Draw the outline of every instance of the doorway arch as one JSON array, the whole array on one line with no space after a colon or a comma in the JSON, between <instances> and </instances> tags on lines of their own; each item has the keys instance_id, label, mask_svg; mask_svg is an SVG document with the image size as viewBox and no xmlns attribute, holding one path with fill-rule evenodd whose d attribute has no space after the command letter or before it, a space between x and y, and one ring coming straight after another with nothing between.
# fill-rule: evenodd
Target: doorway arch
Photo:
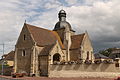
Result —
<instances>
[{"instance_id":1,"label":"doorway arch","mask_svg":"<svg viewBox=\"0 0 120 80\"><path fill-rule=\"evenodd\" d=\"M59 53L57 53L53 55L53 62L60 62L60 59L61 57Z\"/></svg>"}]
</instances>

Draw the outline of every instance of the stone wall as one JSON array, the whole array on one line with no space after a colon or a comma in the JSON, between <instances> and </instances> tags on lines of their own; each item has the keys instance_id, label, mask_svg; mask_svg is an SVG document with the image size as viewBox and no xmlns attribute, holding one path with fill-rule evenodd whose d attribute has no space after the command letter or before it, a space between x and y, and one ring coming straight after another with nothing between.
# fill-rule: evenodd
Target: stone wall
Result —
<instances>
[{"instance_id":1,"label":"stone wall","mask_svg":"<svg viewBox=\"0 0 120 80\"><path fill-rule=\"evenodd\" d=\"M120 69L119 67L115 67L115 64L108 64L102 63L100 64L77 64L67 65L69 64L65 65L50 65L49 73L49 77L103 77L107 78L107 77L111 78L110 77L112 78L117 76L120 75L119 71L120 73Z\"/></svg>"},{"instance_id":2,"label":"stone wall","mask_svg":"<svg viewBox=\"0 0 120 80\"><path fill-rule=\"evenodd\" d=\"M65 50L64 53L60 46L58 42L57 42L51 50L49 54L49 64L53 64L53 55L56 55L54 54L59 53L61 57L60 56L60 61L66 60Z\"/></svg>"},{"instance_id":3,"label":"stone wall","mask_svg":"<svg viewBox=\"0 0 120 80\"><path fill-rule=\"evenodd\" d=\"M15 61L14 68L14 72L25 72L30 73L31 60L32 48L34 44L34 42L32 38L30 33L29 33L28 29L24 24L24 26L21 32L15 47L15 59L14 63ZM23 57L23 50L25 54Z\"/></svg>"},{"instance_id":4,"label":"stone wall","mask_svg":"<svg viewBox=\"0 0 120 80\"><path fill-rule=\"evenodd\" d=\"M80 49L78 48L79 49L74 49L70 50L70 59L71 61L75 61L79 60L80 56Z\"/></svg>"},{"instance_id":5,"label":"stone wall","mask_svg":"<svg viewBox=\"0 0 120 80\"><path fill-rule=\"evenodd\" d=\"M31 49L25 49L26 51L26 55L24 56L22 56L22 49L19 49L17 52L17 57L18 55L17 60L17 72L22 73L20 72L25 72L30 73L30 69L31 59Z\"/></svg>"},{"instance_id":6,"label":"stone wall","mask_svg":"<svg viewBox=\"0 0 120 80\"><path fill-rule=\"evenodd\" d=\"M87 53L89 53L89 60L94 60L94 55L93 50L92 43L87 32L86 32L82 43L81 50L82 53L81 54L83 60L86 60L87 57Z\"/></svg>"}]
</instances>

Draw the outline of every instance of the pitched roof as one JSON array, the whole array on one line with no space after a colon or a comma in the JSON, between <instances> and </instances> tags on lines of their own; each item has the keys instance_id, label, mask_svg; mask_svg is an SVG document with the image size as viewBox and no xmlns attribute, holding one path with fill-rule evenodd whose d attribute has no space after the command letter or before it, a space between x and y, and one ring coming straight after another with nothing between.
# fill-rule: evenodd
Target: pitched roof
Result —
<instances>
[{"instance_id":1,"label":"pitched roof","mask_svg":"<svg viewBox=\"0 0 120 80\"><path fill-rule=\"evenodd\" d=\"M85 33L77 35L75 35L71 36L71 39L72 43L70 49L73 49L80 48L81 45L84 37Z\"/></svg>"},{"instance_id":2,"label":"pitched roof","mask_svg":"<svg viewBox=\"0 0 120 80\"><path fill-rule=\"evenodd\" d=\"M5 58L8 54L5 54L1 56L3 57L1 58Z\"/></svg>"},{"instance_id":3,"label":"pitched roof","mask_svg":"<svg viewBox=\"0 0 120 80\"><path fill-rule=\"evenodd\" d=\"M62 48L62 49L66 49L65 48L60 38L60 37L56 31L52 31L52 32L56 37L59 43Z\"/></svg>"},{"instance_id":4,"label":"pitched roof","mask_svg":"<svg viewBox=\"0 0 120 80\"><path fill-rule=\"evenodd\" d=\"M32 35L34 39L38 46L43 46L55 44L58 39L59 44L60 42L61 48L65 48L64 47L61 41L59 36L58 36L57 32L46 29L45 29L31 25L27 24L25 24L27 27L29 31Z\"/></svg>"},{"instance_id":5,"label":"pitched roof","mask_svg":"<svg viewBox=\"0 0 120 80\"><path fill-rule=\"evenodd\" d=\"M52 48L53 48L54 44L46 46L45 46L40 53L39 56L47 56Z\"/></svg>"},{"instance_id":6,"label":"pitched roof","mask_svg":"<svg viewBox=\"0 0 120 80\"><path fill-rule=\"evenodd\" d=\"M96 53L95 55L94 53L95 59L108 59L108 57L98 53Z\"/></svg>"},{"instance_id":7,"label":"pitched roof","mask_svg":"<svg viewBox=\"0 0 120 80\"><path fill-rule=\"evenodd\" d=\"M58 39L58 41L62 49L66 49L65 48L57 32L55 31L50 30L38 27L28 24L25 23L25 27L26 26L33 37L34 41L36 42L38 46L44 46L51 45L55 44ZM70 50L71 49L81 48L79 47L81 46L85 33L77 35L75 35L71 36L71 40L72 42Z\"/></svg>"},{"instance_id":8,"label":"pitched roof","mask_svg":"<svg viewBox=\"0 0 120 80\"><path fill-rule=\"evenodd\" d=\"M11 51L11 53L10 51L4 59L7 60L14 61L15 51Z\"/></svg>"}]
</instances>

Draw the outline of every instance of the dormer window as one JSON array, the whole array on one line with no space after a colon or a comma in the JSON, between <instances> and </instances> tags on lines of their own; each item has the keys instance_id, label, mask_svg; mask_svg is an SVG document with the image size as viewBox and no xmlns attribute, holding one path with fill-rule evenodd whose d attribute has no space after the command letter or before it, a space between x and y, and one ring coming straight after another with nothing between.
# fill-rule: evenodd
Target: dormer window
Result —
<instances>
[{"instance_id":1,"label":"dormer window","mask_svg":"<svg viewBox=\"0 0 120 80\"><path fill-rule=\"evenodd\" d=\"M26 51L24 49L22 52L22 56L26 56Z\"/></svg>"},{"instance_id":2,"label":"dormer window","mask_svg":"<svg viewBox=\"0 0 120 80\"><path fill-rule=\"evenodd\" d=\"M24 33L23 39L26 40L26 35Z\"/></svg>"}]
</instances>

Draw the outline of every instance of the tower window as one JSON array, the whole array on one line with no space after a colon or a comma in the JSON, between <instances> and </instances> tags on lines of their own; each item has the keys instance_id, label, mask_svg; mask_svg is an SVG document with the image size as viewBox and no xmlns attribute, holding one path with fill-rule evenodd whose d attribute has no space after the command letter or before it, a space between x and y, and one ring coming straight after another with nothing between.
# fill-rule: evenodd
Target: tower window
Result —
<instances>
[{"instance_id":1,"label":"tower window","mask_svg":"<svg viewBox=\"0 0 120 80\"><path fill-rule=\"evenodd\" d=\"M86 59L90 60L89 59L89 51L87 51L87 55Z\"/></svg>"},{"instance_id":2,"label":"tower window","mask_svg":"<svg viewBox=\"0 0 120 80\"><path fill-rule=\"evenodd\" d=\"M116 58L118 58L118 55L116 53Z\"/></svg>"},{"instance_id":3,"label":"tower window","mask_svg":"<svg viewBox=\"0 0 120 80\"><path fill-rule=\"evenodd\" d=\"M26 36L25 33L23 39L26 40Z\"/></svg>"},{"instance_id":4,"label":"tower window","mask_svg":"<svg viewBox=\"0 0 120 80\"><path fill-rule=\"evenodd\" d=\"M26 56L26 51L24 49L22 52L22 56Z\"/></svg>"}]
</instances>

